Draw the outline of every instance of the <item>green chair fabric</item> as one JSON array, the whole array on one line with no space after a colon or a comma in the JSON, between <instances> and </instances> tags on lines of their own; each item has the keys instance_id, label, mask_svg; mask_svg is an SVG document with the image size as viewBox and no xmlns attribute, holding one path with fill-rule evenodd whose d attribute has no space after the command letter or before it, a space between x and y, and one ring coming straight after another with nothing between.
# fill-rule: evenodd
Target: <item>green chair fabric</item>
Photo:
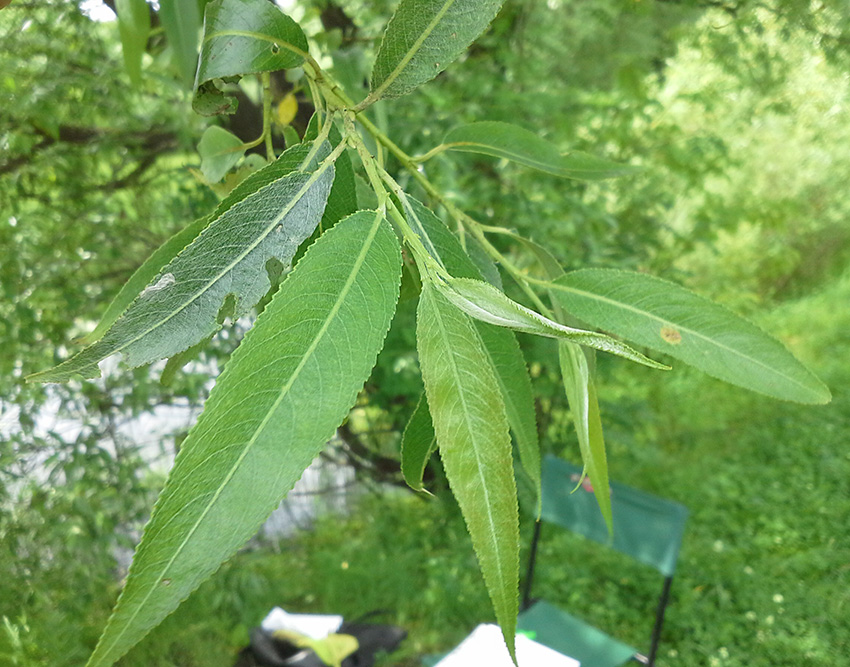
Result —
<instances>
[{"instance_id":1,"label":"green chair fabric","mask_svg":"<svg viewBox=\"0 0 850 667\"><path fill-rule=\"evenodd\" d=\"M541 522L552 523L610 547L656 569L664 578L648 656L546 602L540 601L525 608L519 619L519 629L533 632L537 641L580 661L582 667L616 667L634 658L652 666L654 662L673 575L675 571L688 511L684 506L615 482L610 484L614 534L610 536L592 489L587 481L580 486L581 468L548 455L543 461ZM538 523L535 533L526 584L525 601L530 602L540 528Z\"/></svg>"},{"instance_id":2,"label":"green chair fabric","mask_svg":"<svg viewBox=\"0 0 850 667\"><path fill-rule=\"evenodd\" d=\"M582 667L616 667L626 662L638 653L637 649L614 639L601 631L560 609L544 601L539 601L521 614L518 619L518 630L532 633L534 640L579 661Z\"/></svg>"},{"instance_id":3,"label":"green chair fabric","mask_svg":"<svg viewBox=\"0 0 850 667\"><path fill-rule=\"evenodd\" d=\"M675 571L688 511L684 506L618 483L611 483L611 499L614 529L613 539L609 534L594 494L587 482L576 489L582 469L552 456L546 456L542 468L542 500L541 523L552 523L610 547L656 569L665 578L659 602L648 657L641 655L637 649L621 642L547 602L541 600L527 606L518 617L518 630L530 633L536 641L579 661L583 667L617 667L634 658L651 666L654 661L673 575ZM541 524L537 524L526 583L525 601L530 601ZM429 656L426 665L434 665L442 656Z\"/></svg>"},{"instance_id":4,"label":"green chair fabric","mask_svg":"<svg viewBox=\"0 0 850 667\"><path fill-rule=\"evenodd\" d=\"M613 543L592 490L581 485L574 493L582 469L552 456L544 458L542 473L542 521L556 524L619 551L655 568L666 578L674 574L688 511L684 506L615 482L611 483L611 500L614 530Z\"/></svg>"}]
</instances>

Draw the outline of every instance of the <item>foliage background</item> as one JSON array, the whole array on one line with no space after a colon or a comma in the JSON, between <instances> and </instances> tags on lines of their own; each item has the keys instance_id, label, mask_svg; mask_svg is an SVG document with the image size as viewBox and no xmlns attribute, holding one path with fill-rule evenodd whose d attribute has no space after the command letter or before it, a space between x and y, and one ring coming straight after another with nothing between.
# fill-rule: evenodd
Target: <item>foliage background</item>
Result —
<instances>
[{"instance_id":1,"label":"foliage background","mask_svg":"<svg viewBox=\"0 0 850 667\"><path fill-rule=\"evenodd\" d=\"M646 166L641 176L596 184L572 184L477 156L440 156L426 165L430 177L479 218L506 224L545 244L567 266L625 266L678 280L752 318L779 337L828 383L836 399L826 408L802 408L755 396L680 368L665 376L600 358L602 407L613 477L685 503L692 513L662 647L662 665L841 665L850 644L850 539L850 457L843 439L850 417L847 395L850 279L846 184L850 178L848 43L838 3L724 3L508 0L493 25L463 59L415 95L377 105L373 119L409 152L425 152L457 123L483 119L518 121L558 144ZM142 86L133 88L124 73L116 25L91 21L73 1L15 2L0 14L0 468L0 660L23 665L77 665L90 653L118 591L122 572L115 551L132 545L163 477L144 441L121 427L141 413L161 419L163 406L199 407L209 388L208 369L222 365L243 328L229 325L168 387L158 381L163 365L131 371L118 367L103 381L44 387L22 384L22 376L63 359L130 274L160 242L214 205L216 195L195 178L196 144L207 121L194 116L161 34L150 37ZM456 509L442 493L430 502L401 493L375 492L346 520L330 516L296 539L237 557L122 662L126 664L226 665L271 605L356 616L381 607L411 633L405 648L386 664L414 664L419 653L448 648L491 611ZM655 590L645 573L563 535L545 543L546 572L537 590L629 641L644 644ZM397 480L389 463L398 456L398 434L419 390L409 305L402 307L382 358L344 434L344 453L357 465L364 485ZM334 56L331 64L355 86L362 79L392 2L290 3L293 16ZM522 340L539 396L538 418L545 449L575 459L577 451L551 345ZM232 130L253 139L251 114L229 120ZM180 431L159 445L167 454L181 438Z\"/></svg>"}]
</instances>

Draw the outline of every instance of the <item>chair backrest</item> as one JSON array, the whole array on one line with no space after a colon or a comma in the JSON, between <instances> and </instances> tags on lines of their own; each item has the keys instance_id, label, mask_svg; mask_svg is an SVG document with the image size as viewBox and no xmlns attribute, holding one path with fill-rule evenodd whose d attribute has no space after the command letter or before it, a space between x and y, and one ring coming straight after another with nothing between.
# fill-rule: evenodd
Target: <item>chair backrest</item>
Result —
<instances>
[{"instance_id":1,"label":"chair backrest","mask_svg":"<svg viewBox=\"0 0 850 667\"><path fill-rule=\"evenodd\" d=\"M544 459L542 473L542 507L541 520L561 526L619 551L655 568L666 577L672 577L676 566L688 511L682 505L615 482L611 483L611 500L614 532L611 538L592 489L587 482L574 491L581 474L581 469L553 456L548 456Z\"/></svg>"}]
</instances>

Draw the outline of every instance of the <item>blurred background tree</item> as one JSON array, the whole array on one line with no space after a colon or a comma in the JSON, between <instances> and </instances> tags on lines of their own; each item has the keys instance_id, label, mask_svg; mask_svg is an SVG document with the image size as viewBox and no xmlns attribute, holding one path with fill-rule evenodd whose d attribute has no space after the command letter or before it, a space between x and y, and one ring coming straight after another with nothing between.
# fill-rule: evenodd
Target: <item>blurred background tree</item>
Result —
<instances>
[{"instance_id":1,"label":"blurred background tree","mask_svg":"<svg viewBox=\"0 0 850 667\"><path fill-rule=\"evenodd\" d=\"M489 30L461 61L415 95L375 105L371 117L409 153L426 153L453 125L478 120L516 121L563 147L642 165L642 174L617 181L575 184L476 156L439 156L425 164L430 178L480 219L510 226L546 245L567 266L621 266L674 278L764 324L825 379L836 397L830 407L806 410L747 394L681 368L666 377L600 359L601 397L613 477L684 502L694 513L659 665L837 665L849 641L850 544L844 530L850 515L850 458L841 437L850 423L848 397L850 250L846 185L850 180L850 29L843 1L508 0ZM197 142L209 121L192 114L184 64L153 4L140 81L132 84L123 63L118 27L107 8L93 1L18 0L0 12L0 615L0 663L68 666L85 660L111 607L123 573L115 555L132 546L163 477L158 461L172 453L209 390L209 371L223 364L243 328L231 323L169 383L160 382L163 365L129 371L120 364L101 381L56 386L24 385L22 376L63 359L130 275L161 242L212 207L218 198L198 174ZM482 585L467 572L472 552L456 545L457 512L386 494L369 501L341 532L338 518L269 552L238 558L124 661L128 664L230 664L232 652L271 604L352 614L390 605L412 633L409 654L450 644L489 611ZM342 435L340 450L365 484L396 482L399 434L421 389L413 346L413 301L401 305L386 348ZM392 1L293 0L282 3L324 53L323 61L358 99ZM538 417L544 449L574 457L577 451L551 345L522 340L539 396ZM582 603L602 627L616 616L609 589L562 574L545 584L554 595ZM261 134L261 110L249 85L240 94L241 111L221 122L245 142ZM312 110L308 93L283 77L274 79L277 101L294 92L299 111L291 124L301 133ZM375 590L372 566L376 552L403 572ZM172 424L162 437L128 428L147 414L146 425ZM428 537L400 537L406 523L431 526ZM625 626L626 639L641 641L642 619L635 616ZM507 244L500 248L521 265L531 260ZM381 518L380 503L394 503L398 519ZM583 561L582 545L557 546ZM268 580L281 587L283 600L269 596ZM409 600L410 580L419 581L420 597ZM185 416L183 425L167 420L170 408ZM622 575L638 589L640 575ZM622 565L602 560L597 571Z\"/></svg>"}]
</instances>

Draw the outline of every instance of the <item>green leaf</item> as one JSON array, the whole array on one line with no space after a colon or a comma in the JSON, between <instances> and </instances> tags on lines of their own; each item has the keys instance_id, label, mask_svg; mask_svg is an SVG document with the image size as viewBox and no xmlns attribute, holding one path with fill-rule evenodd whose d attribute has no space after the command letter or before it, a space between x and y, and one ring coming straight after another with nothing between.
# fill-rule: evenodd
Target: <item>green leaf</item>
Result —
<instances>
[{"instance_id":1,"label":"green leaf","mask_svg":"<svg viewBox=\"0 0 850 667\"><path fill-rule=\"evenodd\" d=\"M218 217L234 205L264 187L295 171L300 170L304 171L309 168L303 164L310 153L311 146L306 144L299 144L288 149L277 159L251 174L234 187L232 191L220 202L213 213L213 217ZM324 150L319 152L318 157L326 156L328 152Z\"/></svg>"},{"instance_id":2,"label":"green leaf","mask_svg":"<svg viewBox=\"0 0 850 667\"><path fill-rule=\"evenodd\" d=\"M312 233L319 221L333 180L333 164L328 158L313 173L294 172L275 181L235 204L217 218L188 246L166 266L158 276L136 299L100 340L55 368L29 377L31 381L54 382L67 380L74 376L97 377L100 373L97 364L106 357L121 351L129 365L134 367L181 352L218 329L217 314L229 293L236 296L235 318L245 315L268 290L270 285L265 266L272 257L288 265L299 245Z\"/></svg>"},{"instance_id":3,"label":"green leaf","mask_svg":"<svg viewBox=\"0 0 850 667\"><path fill-rule=\"evenodd\" d=\"M297 67L301 65L308 50L307 40L301 28L274 4L265 0L214 0L207 5L204 24L204 35L195 83L194 109L202 114L234 113L236 104L233 97L223 95L214 80Z\"/></svg>"},{"instance_id":4,"label":"green leaf","mask_svg":"<svg viewBox=\"0 0 850 667\"><path fill-rule=\"evenodd\" d=\"M466 248L466 252L480 273L481 278L500 290L503 289L503 285L500 273L496 264L480 243L473 237L469 235L465 238Z\"/></svg>"},{"instance_id":5,"label":"green leaf","mask_svg":"<svg viewBox=\"0 0 850 667\"><path fill-rule=\"evenodd\" d=\"M577 151L561 154L557 147L524 128L504 122L483 121L457 127L449 131L443 141L444 150L477 153L510 160L532 168L566 178L581 180L599 180L632 174L640 169L636 167L620 164Z\"/></svg>"},{"instance_id":6,"label":"green leaf","mask_svg":"<svg viewBox=\"0 0 850 667\"><path fill-rule=\"evenodd\" d=\"M318 239L282 286L233 355L209 397L204 412L182 446L133 561L123 593L89 663L90 667L111 665L163 619L226 559L250 538L323 447L355 401L374 364L392 318L398 294L401 260L397 238L379 212L358 212Z\"/></svg>"},{"instance_id":7,"label":"green leaf","mask_svg":"<svg viewBox=\"0 0 850 667\"><path fill-rule=\"evenodd\" d=\"M575 344L562 340L558 344L559 360L565 391L570 407L586 472L591 481L596 499L608 527L609 533L613 535L613 525L609 486L608 469L602 427L595 386L584 350Z\"/></svg>"},{"instance_id":8,"label":"green leaf","mask_svg":"<svg viewBox=\"0 0 850 667\"><path fill-rule=\"evenodd\" d=\"M211 217L207 216L197 220L170 238L164 243L135 271L110 304L96 328L89 334L77 341L82 344L88 345L101 338L145 287L161 272L162 268L199 235L202 230L209 224Z\"/></svg>"},{"instance_id":9,"label":"green leaf","mask_svg":"<svg viewBox=\"0 0 850 667\"><path fill-rule=\"evenodd\" d=\"M401 472L407 484L416 491L423 491L423 477L425 469L432 454L436 449L436 438L426 398L424 394L420 398L414 411L403 433L401 445Z\"/></svg>"},{"instance_id":10,"label":"green leaf","mask_svg":"<svg viewBox=\"0 0 850 667\"><path fill-rule=\"evenodd\" d=\"M487 323L527 333L565 340L620 356L629 360L657 369L669 369L665 366L648 358L624 344L606 335L565 326L543 316L513 301L502 292L488 283L478 280L463 278L451 278L437 283L440 290L449 301L468 315Z\"/></svg>"},{"instance_id":11,"label":"green leaf","mask_svg":"<svg viewBox=\"0 0 850 667\"><path fill-rule=\"evenodd\" d=\"M769 396L802 403L827 403L832 399L828 388L789 353L784 346L750 322L676 284L640 273L603 269L587 269L566 274L552 284L552 293L567 311L591 325L610 332L632 342L669 355L693 366L714 377Z\"/></svg>"},{"instance_id":12,"label":"green leaf","mask_svg":"<svg viewBox=\"0 0 850 667\"><path fill-rule=\"evenodd\" d=\"M335 163L335 178L320 225L322 231L330 228L340 220L358 209L356 190L355 174L348 152L343 152ZM304 141L317 139L319 132L318 115L314 115L311 119L305 133ZM333 126L328 137L332 146L336 147L344 140L337 127Z\"/></svg>"},{"instance_id":13,"label":"green leaf","mask_svg":"<svg viewBox=\"0 0 850 667\"><path fill-rule=\"evenodd\" d=\"M533 483L538 503L538 514L541 507L541 463L536 414L532 387L523 355L516 337L509 331L480 322L474 322L488 358L493 367L498 384L504 400L506 413L510 427L516 439L518 452L523 469Z\"/></svg>"},{"instance_id":14,"label":"green leaf","mask_svg":"<svg viewBox=\"0 0 850 667\"><path fill-rule=\"evenodd\" d=\"M473 322L481 338L485 352L494 369L505 404L509 425L515 436L522 466L534 486L539 504L541 496L541 465L533 393L524 358L512 331L492 326L480 321ZM453 275L480 280L482 274L471 258L464 251L458 240L435 214L414 198L408 196L404 203L408 219L431 254Z\"/></svg>"},{"instance_id":15,"label":"green leaf","mask_svg":"<svg viewBox=\"0 0 850 667\"><path fill-rule=\"evenodd\" d=\"M96 328L89 334L77 342L87 345L101 338L144 288L151 283L168 263L209 225L210 221L217 218L234 205L263 187L296 170L301 164L309 152L309 146L295 146L283 154L274 162L267 165L238 184L224 200L220 202L213 214L199 219L170 238L151 255L128 280L110 304Z\"/></svg>"},{"instance_id":16,"label":"green leaf","mask_svg":"<svg viewBox=\"0 0 850 667\"><path fill-rule=\"evenodd\" d=\"M430 282L424 282L417 317L417 348L430 411L447 478L464 516L495 611L509 650L513 657L518 603L519 539L517 498L507 420L504 404L495 376L472 321L448 302Z\"/></svg>"},{"instance_id":17,"label":"green leaf","mask_svg":"<svg viewBox=\"0 0 850 667\"><path fill-rule=\"evenodd\" d=\"M191 88L198 62L198 41L201 24L201 15L197 0L161 0L158 14L166 33L173 55L174 62L186 86Z\"/></svg>"},{"instance_id":18,"label":"green leaf","mask_svg":"<svg viewBox=\"0 0 850 667\"><path fill-rule=\"evenodd\" d=\"M125 67L131 82L135 85L141 85L142 61L151 27L150 8L145 0L116 0L115 5Z\"/></svg>"},{"instance_id":19,"label":"green leaf","mask_svg":"<svg viewBox=\"0 0 850 667\"><path fill-rule=\"evenodd\" d=\"M245 150L243 142L232 133L219 126L209 126L204 132L198 146L198 152L201 158L201 172L208 183L215 183L221 180L225 175L244 155Z\"/></svg>"},{"instance_id":20,"label":"green leaf","mask_svg":"<svg viewBox=\"0 0 850 667\"><path fill-rule=\"evenodd\" d=\"M504 0L401 0L384 34L372 73L370 100L404 95L433 78L464 52L467 48L484 30L496 15Z\"/></svg>"}]
</instances>

